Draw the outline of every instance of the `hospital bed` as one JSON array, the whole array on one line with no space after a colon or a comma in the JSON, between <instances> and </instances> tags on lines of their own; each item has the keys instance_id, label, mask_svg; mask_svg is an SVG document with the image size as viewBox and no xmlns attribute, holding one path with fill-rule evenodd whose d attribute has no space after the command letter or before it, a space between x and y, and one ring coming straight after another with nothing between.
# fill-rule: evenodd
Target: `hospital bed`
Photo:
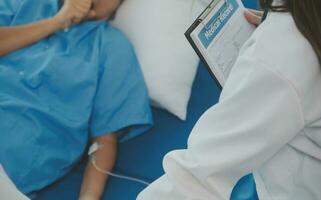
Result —
<instances>
[{"instance_id":1,"label":"hospital bed","mask_svg":"<svg viewBox=\"0 0 321 200\"><path fill-rule=\"evenodd\" d=\"M136 177L151 182L163 174L162 165L162 158L168 151L182 148L186 148L187 138L197 120L203 112L218 101L220 91L217 87L204 66L200 64L193 87L192 94L188 109L188 116L186 121L181 121L165 111L153 108L153 113L155 125L150 131L132 140L120 144L118 158L115 168L115 172L126 175ZM33 195L33 199L40 200L76 200L79 192L86 161L85 160L80 163L66 176L61 180ZM129 181L111 177L107 185L103 198L105 200L134 200L138 194L145 186L139 183ZM232 193L231 200L258 200L256 192L255 185L252 175L247 175L241 179L235 187ZM244 2L247 7L256 8L255 0L245 0Z\"/></svg>"}]
</instances>

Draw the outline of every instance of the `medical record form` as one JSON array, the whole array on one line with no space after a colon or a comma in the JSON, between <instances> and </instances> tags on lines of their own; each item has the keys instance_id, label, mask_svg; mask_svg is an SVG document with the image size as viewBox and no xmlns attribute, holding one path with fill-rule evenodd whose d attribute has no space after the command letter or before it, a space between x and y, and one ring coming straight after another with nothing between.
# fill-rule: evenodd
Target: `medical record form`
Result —
<instances>
[{"instance_id":1,"label":"medical record form","mask_svg":"<svg viewBox=\"0 0 321 200\"><path fill-rule=\"evenodd\" d=\"M241 47L254 31L255 27L247 22L244 16L245 9L241 1L242 0L213 0L210 4L196 20L187 31L185 35L200 58L208 68L211 74L222 88L238 56Z\"/></svg>"}]
</instances>

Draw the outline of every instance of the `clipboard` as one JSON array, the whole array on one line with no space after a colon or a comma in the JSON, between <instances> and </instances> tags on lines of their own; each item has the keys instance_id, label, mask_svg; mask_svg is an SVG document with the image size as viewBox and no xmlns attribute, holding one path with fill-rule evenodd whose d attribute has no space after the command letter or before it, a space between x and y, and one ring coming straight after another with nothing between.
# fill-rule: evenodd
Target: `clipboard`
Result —
<instances>
[{"instance_id":1,"label":"clipboard","mask_svg":"<svg viewBox=\"0 0 321 200\"><path fill-rule=\"evenodd\" d=\"M226 74L229 74L231 66L235 63L240 48L253 32L255 30L254 26L249 24L245 19L243 14L245 8L240 0L212 0L211 2L188 29L185 33L185 36L211 75L213 79L220 89L222 89L227 78ZM221 51L222 56L228 61L228 67L226 67L227 71L224 73L224 64L220 64L222 70L214 70L218 65L215 61L215 55L209 51L215 51L215 42L217 41L221 44L217 46L217 51ZM210 40L204 42L199 32L205 32L202 30L208 31L213 34L209 36ZM230 42L234 42L239 49L228 49ZM228 44L224 48L224 39L220 40L226 36L225 40ZM235 37L239 32L241 37ZM239 27L239 29L232 28L235 26ZM239 17L242 13L243 19ZM230 56L228 52L233 52ZM232 38L231 41L227 39ZM217 39L215 37L221 38ZM207 49L211 48L211 50Z\"/></svg>"}]
</instances>

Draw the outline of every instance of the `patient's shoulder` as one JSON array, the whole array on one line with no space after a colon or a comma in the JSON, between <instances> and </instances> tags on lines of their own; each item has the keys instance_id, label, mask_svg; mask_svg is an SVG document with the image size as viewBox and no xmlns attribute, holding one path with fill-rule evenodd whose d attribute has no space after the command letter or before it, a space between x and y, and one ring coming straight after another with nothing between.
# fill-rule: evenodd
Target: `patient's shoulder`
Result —
<instances>
[{"instance_id":1,"label":"patient's shoulder","mask_svg":"<svg viewBox=\"0 0 321 200\"><path fill-rule=\"evenodd\" d=\"M113 66L117 66L117 71L121 68L126 71L126 70L130 70L139 66L135 51L130 41L124 33L120 30L112 26L112 25L108 23L103 27L103 31L100 43L101 43L100 54L100 58L102 59L102 63L106 63L110 70Z\"/></svg>"}]
</instances>

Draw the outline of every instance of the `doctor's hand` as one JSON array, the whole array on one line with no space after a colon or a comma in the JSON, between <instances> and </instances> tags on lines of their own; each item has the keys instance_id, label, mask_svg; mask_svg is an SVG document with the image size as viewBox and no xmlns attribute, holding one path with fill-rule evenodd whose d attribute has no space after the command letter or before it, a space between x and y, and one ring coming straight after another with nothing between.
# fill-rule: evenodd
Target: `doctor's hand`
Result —
<instances>
[{"instance_id":1,"label":"doctor's hand","mask_svg":"<svg viewBox=\"0 0 321 200\"><path fill-rule=\"evenodd\" d=\"M92 8L93 0L64 0L64 4L60 10L54 18L60 24L60 28L63 29L67 28L75 24L77 24L84 20L91 19L95 17L96 13L90 8Z\"/></svg>"},{"instance_id":2,"label":"doctor's hand","mask_svg":"<svg viewBox=\"0 0 321 200\"><path fill-rule=\"evenodd\" d=\"M263 11L254 10L250 9L246 10L244 14L246 19L248 20L248 22L256 26L260 25L260 24L262 20L263 15Z\"/></svg>"}]
</instances>

